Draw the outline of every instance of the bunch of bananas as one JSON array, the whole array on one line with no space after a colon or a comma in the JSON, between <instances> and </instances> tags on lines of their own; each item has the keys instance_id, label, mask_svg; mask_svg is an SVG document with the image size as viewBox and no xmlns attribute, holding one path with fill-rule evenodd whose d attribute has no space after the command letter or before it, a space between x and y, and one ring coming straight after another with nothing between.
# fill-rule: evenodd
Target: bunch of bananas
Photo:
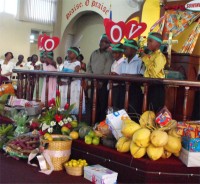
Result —
<instances>
[{"instance_id":1,"label":"bunch of bananas","mask_svg":"<svg viewBox=\"0 0 200 184\"><path fill-rule=\"evenodd\" d=\"M3 124L1 125L0 126L0 149L2 148L3 144L5 144L9 139L13 138L14 128L12 124L7 124L9 125Z\"/></svg>"}]
</instances>

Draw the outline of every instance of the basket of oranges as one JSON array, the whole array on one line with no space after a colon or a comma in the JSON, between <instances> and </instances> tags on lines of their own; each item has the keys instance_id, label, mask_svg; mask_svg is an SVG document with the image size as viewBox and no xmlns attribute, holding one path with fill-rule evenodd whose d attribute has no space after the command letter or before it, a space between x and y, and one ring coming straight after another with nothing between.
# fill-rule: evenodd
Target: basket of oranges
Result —
<instances>
[{"instance_id":1,"label":"basket of oranges","mask_svg":"<svg viewBox=\"0 0 200 184\"><path fill-rule=\"evenodd\" d=\"M84 166L87 166L88 164L86 160L82 159L74 160L76 159L71 159L71 160L67 162L64 164L66 171L69 175L78 176L84 175L83 174L83 170Z\"/></svg>"}]
</instances>

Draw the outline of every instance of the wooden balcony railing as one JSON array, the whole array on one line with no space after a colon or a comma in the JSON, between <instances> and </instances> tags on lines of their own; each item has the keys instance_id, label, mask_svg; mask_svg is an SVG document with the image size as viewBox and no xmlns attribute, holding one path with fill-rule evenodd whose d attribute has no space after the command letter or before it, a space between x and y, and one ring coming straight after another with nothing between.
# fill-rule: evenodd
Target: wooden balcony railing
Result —
<instances>
[{"instance_id":1,"label":"wooden balcony railing","mask_svg":"<svg viewBox=\"0 0 200 184\"><path fill-rule=\"evenodd\" d=\"M109 91L108 100L108 107L112 107L112 84L119 81L125 84L126 88L125 99L124 106L125 110L128 110L128 105L129 93L129 87L132 82L140 84L144 87L143 102L142 111L147 110L147 99L148 87L152 84L163 84L167 88L182 88L184 94L182 99L183 103L182 107L175 107L182 109L182 120L188 120L187 112L188 104L189 103L188 98L189 91L193 90L200 89L200 82L196 81L177 80L165 79L154 79L135 76L126 76L104 75L97 75L85 73L84 74L80 73L73 73L53 72L33 70L34 71L26 70L18 70L14 69L16 70L12 71L18 74L18 87L17 94L18 98L23 98L28 100L32 100L34 87L36 88L36 100L39 100L39 77L45 77L46 83L47 85L50 77L54 77L58 80L65 78L69 79L69 87L67 92L66 90L67 96L67 102L70 103L70 84L73 79L77 79L81 80L81 82L79 112L78 116L79 120L82 120L82 109L83 91L84 93L83 87L86 81L94 81L92 82L94 89L94 93L92 101L92 118L91 123L94 124L96 117L96 107L97 95L98 83L103 81L107 81L110 87ZM46 84L46 94L45 105L47 108L49 99L47 94L52 92L48 90L48 88ZM166 94L165 103L169 99L167 98L168 94ZM60 85L57 85L58 90Z\"/></svg>"}]
</instances>

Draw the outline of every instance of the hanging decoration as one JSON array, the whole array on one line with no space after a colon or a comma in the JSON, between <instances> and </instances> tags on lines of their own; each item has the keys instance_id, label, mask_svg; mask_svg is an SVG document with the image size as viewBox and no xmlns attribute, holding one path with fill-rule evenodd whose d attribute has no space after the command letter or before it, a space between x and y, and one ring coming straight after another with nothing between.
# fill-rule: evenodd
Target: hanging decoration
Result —
<instances>
[{"instance_id":1,"label":"hanging decoration","mask_svg":"<svg viewBox=\"0 0 200 184\"><path fill-rule=\"evenodd\" d=\"M57 37L51 37L45 34L43 35L39 35L38 40L38 49L41 50L39 51L44 50L48 52L52 51L59 45L60 39Z\"/></svg>"},{"instance_id":2,"label":"hanging decoration","mask_svg":"<svg viewBox=\"0 0 200 184\"><path fill-rule=\"evenodd\" d=\"M105 18L104 21L104 25L106 34L111 42L114 44L120 43L123 38L125 37L129 40L131 40L138 37L139 36L146 30L147 26L147 24L143 22L139 23L135 20L130 21L127 23L126 23L122 21L117 22L117 23L112 21L111 19Z\"/></svg>"}]
</instances>

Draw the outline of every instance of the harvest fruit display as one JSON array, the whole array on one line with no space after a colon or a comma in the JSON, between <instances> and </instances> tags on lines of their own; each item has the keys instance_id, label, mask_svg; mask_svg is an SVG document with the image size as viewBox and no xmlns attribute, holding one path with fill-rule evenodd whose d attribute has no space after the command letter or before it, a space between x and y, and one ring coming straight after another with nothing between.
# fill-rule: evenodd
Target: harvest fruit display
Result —
<instances>
[{"instance_id":1,"label":"harvest fruit display","mask_svg":"<svg viewBox=\"0 0 200 184\"><path fill-rule=\"evenodd\" d=\"M87 161L85 159L81 159L75 160L76 159L71 159L71 160L65 163L64 165L70 167L83 167L88 165Z\"/></svg>"},{"instance_id":2,"label":"harvest fruit display","mask_svg":"<svg viewBox=\"0 0 200 184\"><path fill-rule=\"evenodd\" d=\"M147 154L149 158L153 160L157 160L160 158L169 158L173 154L176 156L178 156L181 149L181 140L176 128L177 123L175 120L171 120L163 126L156 122L156 114L152 111L145 111L141 116L138 124L130 119L123 119L122 129L121 132L123 136L117 141L116 146L117 151L122 152L126 152L130 151L131 155L135 158L140 158Z\"/></svg>"},{"instance_id":3,"label":"harvest fruit display","mask_svg":"<svg viewBox=\"0 0 200 184\"><path fill-rule=\"evenodd\" d=\"M39 136L37 135L25 135L17 137L16 138L9 141L7 143L5 147L5 151L9 153L10 155L18 157L26 158L31 152L33 150L39 147L40 142L39 140Z\"/></svg>"}]
</instances>

